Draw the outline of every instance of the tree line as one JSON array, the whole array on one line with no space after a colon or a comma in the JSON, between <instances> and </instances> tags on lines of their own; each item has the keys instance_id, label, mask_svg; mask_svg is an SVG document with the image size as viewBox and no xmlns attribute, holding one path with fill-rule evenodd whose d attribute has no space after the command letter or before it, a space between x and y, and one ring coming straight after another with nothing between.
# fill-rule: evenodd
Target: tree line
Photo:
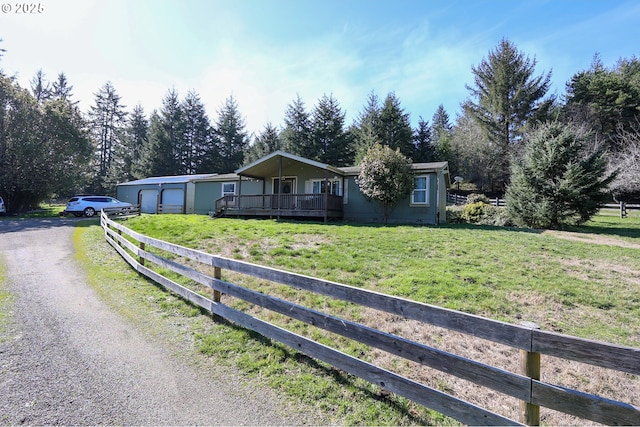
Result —
<instances>
[{"instance_id":1,"label":"tree line","mask_svg":"<svg viewBox=\"0 0 640 427\"><path fill-rule=\"evenodd\" d=\"M159 107L147 114L139 104L129 112L111 82L107 82L96 92L93 105L85 112L80 111L73 97L73 87L62 72L51 82L42 71L38 71L26 90L0 69L0 192L13 212L27 209L52 196L65 197L74 193L113 193L117 183L154 176L230 172L278 149L335 166L358 165L369 149L377 145L389 147L415 162L449 161L452 176L459 175L483 192L504 193L511 180L514 160L524 155L524 142L535 129L549 122L588 129L589 145L603 148L611 168L618 171L610 187L618 196L640 191L638 170L640 146L640 62L637 58L623 59L608 69L596 54L590 69L578 72L567 82L565 94L559 98L549 94L551 72L536 74L536 62L504 38L478 65L472 67L474 81L467 86L469 97L463 101L460 115L453 122L441 104L429 121L420 117L416 127L412 129L410 117L393 91L382 99L372 90L353 123L347 125L344 112L334 95L323 95L310 109L299 95L288 104L281 127L268 122L257 135L249 135L237 100L231 95L217 110L214 119L210 119L198 93L192 90L181 96L173 89L168 90Z\"/></svg>"}]
</instances>

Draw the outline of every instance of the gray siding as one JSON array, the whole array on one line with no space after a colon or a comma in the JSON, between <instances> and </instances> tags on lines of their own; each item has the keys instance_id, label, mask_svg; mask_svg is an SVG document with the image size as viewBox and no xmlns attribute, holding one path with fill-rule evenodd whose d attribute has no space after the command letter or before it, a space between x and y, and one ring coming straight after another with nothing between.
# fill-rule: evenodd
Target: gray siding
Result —
<instances>
[{"instance_id":1,"label":"gray siding","mask_svg":"<svg viewBox=\"0 0 640 427\"><path fill-rule=\"evenodd\" d=\"M437 224L437 187L439 182L441 187L443 187L443 182L438 180L436 173L431 173L423 175L429 175L429 201L428 205L411 205L411 197L409 196L399 202L391 214L388 220L389 223L394 223ZM348 197L347 203L344 206L344 219L348 221L359 222L367 222L378 223L383 221L382 210L378 204L370 201L360 192L354 176L347 177ZM444 222L445 216L441 211L440 216L440 222Z\"/></svg>"}]
</instances>

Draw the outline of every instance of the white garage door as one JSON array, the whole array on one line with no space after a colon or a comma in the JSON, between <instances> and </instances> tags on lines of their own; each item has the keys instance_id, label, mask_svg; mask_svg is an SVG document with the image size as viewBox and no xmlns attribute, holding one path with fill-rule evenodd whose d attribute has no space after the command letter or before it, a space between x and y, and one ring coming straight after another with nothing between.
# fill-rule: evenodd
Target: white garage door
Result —
<instances>
[{"instance_id":1,"label":"white garage door","mask_svg":"<svg viewBox=\"0 0 640 427\"><path fill-rule=\"evenodd\" d=\"M162 198L161 203L163 206L163 213L183 213L184 205L184 189L166 189L162 191Z\"/></svg>"},{"instance_id":2,"label":"white garage door","mask_svg":"<svg viewBox=\"0 0 640 427\"><path fill-rule=\"evenodd\" d=\"M141 212L146 213L157 213L158 199L159 195L157 190L140 190L140 206Z\"/></svg>"}]
</instances>

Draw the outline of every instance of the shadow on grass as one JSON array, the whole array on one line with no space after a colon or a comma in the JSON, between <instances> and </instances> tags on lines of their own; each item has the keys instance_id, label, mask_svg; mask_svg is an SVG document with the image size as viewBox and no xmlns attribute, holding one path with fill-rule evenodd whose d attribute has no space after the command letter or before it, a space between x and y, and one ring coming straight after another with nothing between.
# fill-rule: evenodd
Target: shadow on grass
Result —
<instances>
[{"instance_id":1,"label":"shadow on grass","mask_svg":"<svg viewBox=\"0 0 640 427\"><path fill-rule=\"evenodd\" d=\"M408 408L406 404L394 397L394 394L387 391L354 375L348 373L325 362L319 361L275 340L263 336L259 333L235 324L221 317L214 315L213 320L219 324L232 329L236 332L244 335L245 339L276 350L284 355L283 360L290 360L298 364L304 365L311 370L314 375L329 377L341 387L356 391L366 398L378 401L408 420L411 425L427 425L431 420L425 416L421 416ZM211 317L211 312L203 309L203 313Z\"/></svg>"}]
</instances>

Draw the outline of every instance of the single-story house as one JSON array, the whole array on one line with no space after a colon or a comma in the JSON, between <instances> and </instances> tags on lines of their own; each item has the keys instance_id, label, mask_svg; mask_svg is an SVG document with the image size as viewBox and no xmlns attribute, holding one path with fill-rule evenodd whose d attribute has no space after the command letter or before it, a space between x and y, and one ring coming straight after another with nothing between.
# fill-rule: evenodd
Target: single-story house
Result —
<instances>
[{"instance_id":1,"label":"single-story house","mask_svg":"<svg viewBox=\"0 0 640 427\"><path fill-rule=\"evenodd\" d=\"M328 219L341 219L354 222L382 222L382 211L377 203L371 201L360 192L356 179L360 171L359 167L335 167L281 151L276 151L229 174L188 175L184 176L151 178L119 184L117 190L117 197L123 201L140 204L143 212L165 212L164 205L181 206L179 212L231 217L286 217ZM411 168L415 176L415 188L411 194L398 203L388 219L389 223L414 223L437 224L446 220L446 193L450 180L447 161L430 163L413 163Z\"/></svg>"}]
</instances>

